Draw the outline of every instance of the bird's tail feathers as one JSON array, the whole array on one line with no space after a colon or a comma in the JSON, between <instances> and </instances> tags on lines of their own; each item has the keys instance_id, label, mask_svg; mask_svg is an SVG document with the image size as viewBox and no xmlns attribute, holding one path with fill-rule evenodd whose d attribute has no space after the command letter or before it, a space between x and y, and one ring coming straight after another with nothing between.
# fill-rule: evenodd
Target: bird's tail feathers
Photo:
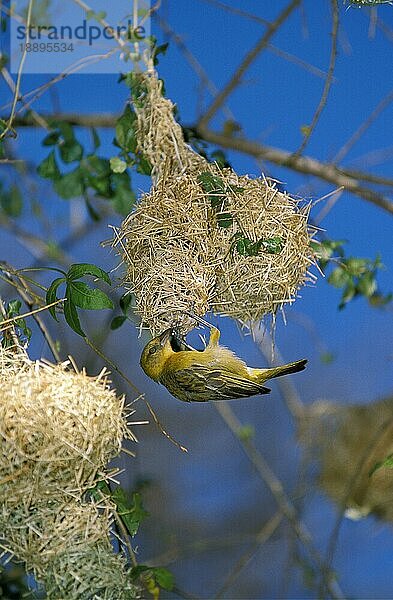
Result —
<instances>
[{"instance_id":1,"label":"bird's tail feathers","mask_svg":"<svg viewBox=\"0 0 393 600\"><path fill-rule=\"evenodd\" d=\"M261 383L269 379L286 375L298 372L304 370L308 359L304 359L293 362L280 366L264 369L253 369L255 377L256 375Z\"/></svg>"}]
</instances>

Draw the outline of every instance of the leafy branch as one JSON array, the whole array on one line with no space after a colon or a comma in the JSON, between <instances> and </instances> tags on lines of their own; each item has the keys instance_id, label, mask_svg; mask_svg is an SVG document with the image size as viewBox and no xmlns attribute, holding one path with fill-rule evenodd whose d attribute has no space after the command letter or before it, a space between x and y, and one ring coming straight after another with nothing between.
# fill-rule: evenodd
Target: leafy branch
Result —
<instances>
[{"instance_id":1,"label":"leafy branch","mask_svg":"<svg viewBox=\"0 0 393 600\"><path fill-rule=\"evenodd\" d=\"M71 265L67 273L59 269L62 275L54 280L49 287L46 294L46 302L50 304L58 300L57 293L60 286L65 285L65 299L63 304L64 316L67 323L75 332L85 338L87 336L82 329L77 310L79 308L90 310L113 309L114 307L112 300L108 297L106 293L95 287L94 288L78 279L86 275L90 275L111 285L110 279L107 273L96 265L85 263ZM55 306L48 309L53 318L58 321Z\"/></svg>"},{"instance_id":2,"label":"leafy branch","mask_svg":"<svg viewBox=\"0 0 393 600\"><path fill-rule=\"evenodd\" d=\"M384 294L380 291L377 280L378 272L385 268L379 256L372 260L367 258L353 257L352 256L346 257L343 248L345 241L341 240L325 240L318 242L310 242L320 267L324 273L333 263L337 264L328 276L327 280L331 285L339 289L343 289L339 305L340 310L344 308L350 301L357 297L362 296L368 300L371 306L378 307L386 306L392 299L392 293Z\"/></svg>"}]
</instances>

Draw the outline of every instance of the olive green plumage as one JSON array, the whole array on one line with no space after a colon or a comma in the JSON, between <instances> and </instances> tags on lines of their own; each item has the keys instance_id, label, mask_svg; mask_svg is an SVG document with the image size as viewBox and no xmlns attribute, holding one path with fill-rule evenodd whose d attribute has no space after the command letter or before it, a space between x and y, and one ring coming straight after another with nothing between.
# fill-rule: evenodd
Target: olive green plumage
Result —
<instances>
[{"instance_id":1,"label":"olive green plumage","mask_svg":"<svg viewBox=\"0 0 393 600\"><path fill-rule=\"evenodd\" d=\"M304 370L307 360L304 359L273 368L259 369L249 367L229 349L219 345L220 330L212 326L209 342L204 351L186 350L174 351L171 344L172 330L168 329L148 343L143 350L141 358L141 366L149 377L165 386L171 394L182 401L191 402L202 402L234 399L269 393L270 389L263 386L266 380Z\"/></svg>"}]
</instances>

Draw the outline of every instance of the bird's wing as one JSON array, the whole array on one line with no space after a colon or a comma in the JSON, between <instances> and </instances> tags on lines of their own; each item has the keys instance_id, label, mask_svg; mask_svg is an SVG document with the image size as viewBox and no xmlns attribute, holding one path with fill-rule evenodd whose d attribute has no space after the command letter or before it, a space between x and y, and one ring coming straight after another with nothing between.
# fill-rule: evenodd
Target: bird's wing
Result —
<instances>
[{"instance_id":1,"label":"bird's wing","mask_svg":"<svg viewBox=\"0 0 393 600\"><path fill-rule=\"evenodd\" d=\"M270 389L226 370L221 368L214 368L198 364L194 364L187 368L165 372L160 381L173 395L184 401L197 401L201 402L210 401L227 400L246 397L259 394L265 394L270 392Z\"/></svg>"}]
</instances>

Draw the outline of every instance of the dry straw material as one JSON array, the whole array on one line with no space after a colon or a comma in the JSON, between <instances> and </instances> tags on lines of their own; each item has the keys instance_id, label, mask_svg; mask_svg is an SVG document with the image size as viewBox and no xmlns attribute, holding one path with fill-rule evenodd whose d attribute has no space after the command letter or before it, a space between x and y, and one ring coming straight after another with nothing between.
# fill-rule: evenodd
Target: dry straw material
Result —
<instances>
[{"instance_id":1,"label":"dry straw material","mask_svg":"<svg viewBox=\"0 0 393 600\"><path fill-rule=\"evenodd\" d=\"M294 300L299 288L312 278L308 270L313 262L309 229L307 223L309 207L299 208L297 202L265 180L236 175L231 169L220 169L215 165L206 164L204 171L179 174L165 174L149 192L142 197L137 207L123 222L115 241L119 245L126 272L123 285L135 295L137 311L141 317L143 325L149 327L154 334L175 323L182 311L190 311L201 316L209 310L238 319L244 326L260 320L267 314L275 314L280 307ZM221 189L211 192L204 188L203 178L217 183ZM191 326L191 322L183 319L183 327L186 333Z\"/></svg>"},{"instance_id":2,"label":"dry straw material","mask_svg":"<svg viewBox=\"0 0 393 600\"><path fill-rule=\"evenodd\" d=\"M47 598L55 600L60 598L70 600L93 599L106 599L117 600L138 598L138 590L131 582L126 570L124 560L120 555L114 555L110 540L111 514L109 506L99 506L74 500L63 503L56 500L41 502L22 502L10 511L4 503L0 511L0 542L5 550L15 555L25 563L27 569L33 573L37 582L44 586Z\"/></svg>"},{"instance_id":3,"label":"dry straw material","mask_svg":"<svg viewBox=\"0 0 393 600\"><path fill-rule=\"evenodd\" d=\"M138 590L129 580L123 557L114 554L110 541L113 508L106 497L99 503L88 502L86 492L100 481L108 479L115 471L108 472L108 462L119 454L124 437L135 439L127 427L123 414L124 398L119 398L111 388L105 370L96 377L88 377L84 370L78 371L72 360L56 365L30 360L23 350L6 350L0 347L0 384L2 392L0 404L0 545L4 554L24 562L26 567L44 587L48 599L103 599L120 600L138 597Z\"/></svg>"},{"instance_id":4,"label":"dry straw material","mask_svg":"<svg viewBox=\"0 0 393 600\"><path fill-rule=\"evenodd\" d=\"M179 317L182 311L190 311L201 316L209 310L238 319L244 326L259 321L267 314L275 315L278 309L294 300L300 287L313 279L308 270L314 261L310 240L313 233L307 222L309 209L278 189L272 180L239 176L230 168L221 169L216 163L210 163L196 153L185 143L181 128L174 118L172 102L162 96L161 83L153 71L139 76L139 94L134 95L134 106L137 117L137 132L138 151L152 164L153 186L150 192L143 195L135 210L124 220L114 239L125 266L124 287L135 295L136 309L144 325L155 334L177 321L184 334L191 329L191 320Z\"/></svg>"},{"instance_id":5,"label":"dry straw material","mask_svg":"<svg viewBox=\"0 0 393 600\"><path fill-rule=\"evenodd\" d=\"M118 398L110 386L104 369L98 377L88 377L84 370L70 369L70 362L55 365L31 361L25 356L0 350L0 384L2 392L0 407L0 436L1 440L0 459L0 501L9 496L16 500L31 497L39 498L57 496L61 493L78 496L96 483L97 479L104 477L104 471L109 461L120 452L123 437L132 437L123 419L124 398Z\"/></svg>"},{"instance_id":6,"label":"dry straw material","mask_svg":"<svg viewBox=\"0 0 393 600\"><path fill-rule=\"evenodd\" d=\"M305 409L304 416L300 424L300 440L304 446L311 448L319 463L318 483L325 492L346 511L347 517L358 518L371 514L378 518L393 522L393 471L390 466L383 464L386 459L393 456L393 398L386 399L366 405L354 405L346 406L320 401Z\"/></svg>"}]
</instances>

